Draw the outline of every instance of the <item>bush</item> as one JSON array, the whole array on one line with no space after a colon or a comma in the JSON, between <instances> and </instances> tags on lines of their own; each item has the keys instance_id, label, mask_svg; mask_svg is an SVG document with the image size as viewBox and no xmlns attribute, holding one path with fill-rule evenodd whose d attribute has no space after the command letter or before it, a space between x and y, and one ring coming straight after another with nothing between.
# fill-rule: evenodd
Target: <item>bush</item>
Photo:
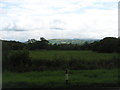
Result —
<instances>
[{"instance_id":1,"label":"bush","mask_svg":"<svg viewBox=\"0 0 120 90\"><path fill-rule=\"evenodd\" d=\"M29 52L26 50L20 50L18 51L14 51L10 52L10 54L8 56L8 61L5 63L9 66L8 67L7 69L11 71L15 71L22 72L30 70L29 69L30 64L31 66L31 61L29 57Z\"/></svg>"}]
</instances>

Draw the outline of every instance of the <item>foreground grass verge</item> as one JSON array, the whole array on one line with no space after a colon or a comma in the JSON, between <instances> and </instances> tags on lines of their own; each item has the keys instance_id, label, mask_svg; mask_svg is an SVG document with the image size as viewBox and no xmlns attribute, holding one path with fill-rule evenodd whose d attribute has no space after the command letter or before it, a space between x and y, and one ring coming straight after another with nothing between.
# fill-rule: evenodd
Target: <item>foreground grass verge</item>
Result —
<instances>
[{"instance_id":1,"label":"foreground grass verge","mask_svg":"<svg viewBox=\"0 0 120 90\"><path fill-rule=\"evenodd\" d=\"M67 86L65 83L65 72L63 70L55 71L51 71L35 72L26 72L22 73L10 72L4 72L3 75L3 88L71 88L88 87L114 87L118 85L118 73L117 69L113 69L109 70L105 69L101 69L99 70L69 70L69 83Z\"/></svg>"}]
</instances>

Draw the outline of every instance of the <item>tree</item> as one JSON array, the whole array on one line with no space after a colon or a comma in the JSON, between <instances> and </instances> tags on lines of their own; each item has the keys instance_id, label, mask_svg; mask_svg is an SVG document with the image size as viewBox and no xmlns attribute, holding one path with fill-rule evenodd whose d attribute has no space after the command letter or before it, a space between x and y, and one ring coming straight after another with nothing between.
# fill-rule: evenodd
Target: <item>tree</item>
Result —
<instances>
[{"instance_id":1,"label":"tree","mask_svg":"<svg viewBox=\"0 0 120 90\"><path fill-rule=\"evenodd\" d=\"M116 51L118 48L118 39L113 37L107 37L103 39L97 42L97 41L93 43L92 44L92 50L95 51L105 53L109 53L116 52Z\"/></svg>"},{"instance_id":2,"label":"tree","mask_svg":"<svg viewBox=\"0 0 120 90\"><path fill-rule=\"evenodd\" d=\"M40 48L43 49L47 49L48 47L48 45L49 41L42 37L39 39L41 40L40 43Z\"/></svg>"}]
</instances>

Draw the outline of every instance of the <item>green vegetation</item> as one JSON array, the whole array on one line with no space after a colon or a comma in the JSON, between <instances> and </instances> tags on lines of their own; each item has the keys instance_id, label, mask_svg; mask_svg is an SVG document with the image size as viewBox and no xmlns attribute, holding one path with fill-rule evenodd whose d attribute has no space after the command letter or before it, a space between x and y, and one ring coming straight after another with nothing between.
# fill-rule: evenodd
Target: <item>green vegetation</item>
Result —
<instances>
[{"instance_id":1,"label":"green vegetation","mask_svg":"<svg viewBox=\"0 0 120 90\"><path fill-rule=\"evenodd\" d=\"M120 51L120 38L108 37L105 38L99 41L96 41L92 43L86 42L85 43L81 45L77 44L50 44L49 41L42 37L40 40L30 39L25 43L18 42L14 41L3 41L3 87L6 88L32 88L70 88L91 87L113 87L118 86L118 70L117 70L120 59L119 53ZM65 83L65 70L69 69L69 83L67 86Z\"/></svg>"},{"instance_id":2,"label":"green vegetation","mask_svg":"<svg viewBox=\"0 0 120 90\"><path fill-rule=\"evenodd\" d=\"M57 71L51 71L35 72L26 72L22 73L10 72L4 72L3 75L3 87L10 88L41 88L72 88L89 87L111 87L118 86L118 76L117 78L118 73L117 69L105 70L107 69L102 69L98 70L69 70L69 83L67 86L65 83L65 71L61 70Z\"/></svg>"},{"instance_id":3,"label":"green vegetation","mask_svg":"<svg viewBox=\"0 0 120 90\"><path fill-rule=\"evenodd\" d=\"M33 67L31 66L32 68L31 69L40 71L43 70L53 69L52 70L58 69L62 70L66 68L72 69L74 70L89 69L89 70L92 69L102 69L100 68L106 69L117 68L118 64L117 66L118 58L118 54L116 53L98 53L90 51L30 51L30 56L32 64L33 62Z\"/></svg>"},{"instance_id":4,"label":"green vegetation","mask_svg":"<svg viewBox=\"0 0 120 90\"><path fill-rule=\"evenodd\" d=\"M113 87L118 86L118 76L117 63L119 62L116 62L118 54L116 53L98 53L90 51L54 51L56 50L49 51L44 50L40 51L29 51L29 57L31 61L32 65L31 66L27 66L27 70L18 66L16 70L13 68L12 73L10 69L3 72L3 87L6 88L71 88L90 87ZM17 58L18 57L20 61L20 59L19 55L23 54L27 55L21 51L13 51L9 54ZM69 83L67 86L65 83L65 69L68 68L69 70ZM22 53L17 53L20 52Z\"/></svg>"},{"instance_id":5,"label":"green vegetation","mask_svg":"<svg viewBox=\"0 0 120 90\"><path fill-rule=\"evenodd\" d=\"M108 69L117 68L118 66L118 59L119 61L118 54L116 53L98 53L90 51L57 51L49 51L42 50L40 51L29 51L29 57L27 51L11 51L9 55L8 54L8 58L7 62L5 61L3 61L3 65L7 65L4 69L3 71L7 70L10 71L22 72L29 71L36 71L53 70L63 70L67 68L69 69L76 70L85 70L102 69Z\"/></svg>"},{"instance_id":6,"label":"green vegetation","mask_svg":"<svg viewBox=\"0 0 120 90\"><path fill-rule=\"evenodd\" d=\"M80 60L86 60L84 61L88 60L92 61L90 60L96 60L94 61L99 60L109 60L114 59L112 58L117 56L117 53L98 53L90 51L83 51L69 50L71 51L65 50L49 50L51 51L45 50L41 50L43 51L30 51L30 54L31 60L57 60L55 59L68 60L74 59L77 60L75 59Z\"/></svg>"},{"instance_id":7,"label":"green vegetation","mask_svg":"<svg viewBox=\"0 0 120 90\"><path fill-rule=\"evenodd\" d=\"M15 71L19 71L20 72L28 70L29 67L31 63L31 61L29 57L29 51L25 50L21 50L17 51L13 51L9 52L9 55L8 55L6 60L3 60L2 64L3 62L3 69L4 67L3 71L6 70Z\"/></svg>"},{"instance_id":8,"label":"green vegetation","mask_svg":"<svg viewBox=\"0 0 120 90\"><path fill-rule=\"evenodd\" d=\"M53 44L49 42L51 41L44 39L46 38L41 37L40 40L30 39L25 43L21 42L13 41L7 41L3 40L2 43L3 41L3 51L7 49L6 48L10 50L21 50L25 49L30 50L91 50L96 52L107 53L115 53L113 52L119 53L120 51L120 38L110 37L105 37L105 38L98 41L99 40L93 41L95 42L90 42L88 41L84 42L84 44L67 43L63 43L65 42L59 44L55 43ZM75 41L74 39L73 41Z\"/></svg>"}]
</instances>

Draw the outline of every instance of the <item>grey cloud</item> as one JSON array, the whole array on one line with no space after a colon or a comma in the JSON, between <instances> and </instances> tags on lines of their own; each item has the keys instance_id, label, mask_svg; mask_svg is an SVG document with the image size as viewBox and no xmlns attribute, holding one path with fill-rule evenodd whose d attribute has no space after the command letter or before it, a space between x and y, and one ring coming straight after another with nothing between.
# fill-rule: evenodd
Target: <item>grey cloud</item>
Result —
<instances>
[{"instance_id":1,"label":"grey cloud","mask_svg":"<svg viewBox=\"0 0 120 90\"><path fill-rule=\"evenodd\" d=\"M57 19L55 19L51 22L50 23L50 24L55 25L66 25L66 23L61 20Z\"/></svg>"},{"instance_id":2,"label":"grey cloud","mask_svg":"<svg viewBox=\"0 0 120 90\"><path fill-rule=\"evenodd\" d=\"M13 28L15 29L6 29L0 30L1 31L27 31L23 29L17 29Z\"/></svg>"},{"instance_id":3,"label":"grey cloud","mask_svg":"<svg viewBox=\"0 0 120 90\"><path fill-rule=\"evenodd\" d=\"M64 30L64 28L57 27L53 27L49 29L56 30Z\"/></svg>"},{"instance_id":4,"label":"grey cloud","mask_svg":"<svg viewBox=\"0 0 120 90\"><path fill-rule=\"evenodd\" d=\"M6 27L0 29L0 31L27 31L24 29L22 29L18 27L15 23L10 24L6 25Z\"/></svg>"}]
</instances>

